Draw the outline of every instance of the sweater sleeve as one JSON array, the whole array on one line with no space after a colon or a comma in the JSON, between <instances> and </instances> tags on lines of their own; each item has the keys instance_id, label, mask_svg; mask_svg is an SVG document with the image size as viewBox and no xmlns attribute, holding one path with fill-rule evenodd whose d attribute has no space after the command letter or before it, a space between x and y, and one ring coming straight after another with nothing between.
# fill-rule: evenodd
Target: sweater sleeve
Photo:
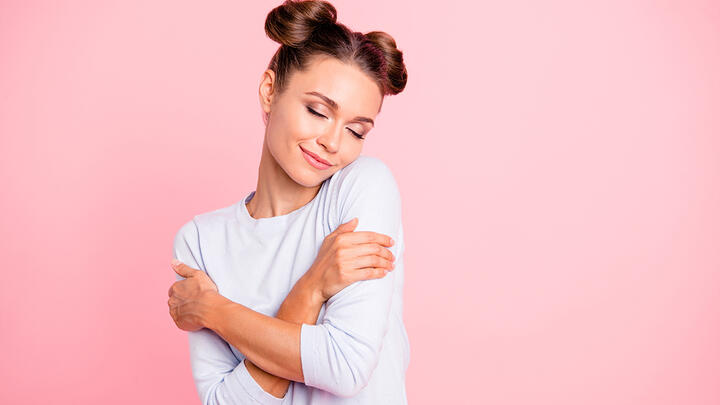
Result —
<instances>
[{"instance_id":1,"label":"sweater sleeve","mask_svg":"<svg viewBox=\"0 0 720 405\"><path fill-rule=\"evenodd\" d=\"M232 351L228 343L213 331L206 328L196 331L188 332L192 373L196 388L203 405L237 405L282 404L285 398L278 398L264 391L249 373L243 360L239 360ZM182 226L175 236L173 246L173 257L194 268L207 272L201 254L198 229L194 219ZM175 273L177 280L183 280L183 277Z\"/></svg>"},{"instance_id":2,"label":"sweater sleeve","mask_svg":"<svg viewBox=\"0 0 720 405\"><path fill-rule=\"evenodd\" d=\"M372 231L388 235L396 241L389 249L395 256L396 267L382 278L358 281L341 290L327 301L324 315L317 325L303 324L301 328L301 361L305 384L327 391L337 396L350 397L355 395L367 385L378 362L383 340L388 330L390 309L392 302L395 275L402 267L402 253L403 249L400 194L394 178L388 167L379 159L367 157L352 163L343 169L337 200L338 225L357 217L359 223L354 231Z\"/></svg>"}]
</instances>

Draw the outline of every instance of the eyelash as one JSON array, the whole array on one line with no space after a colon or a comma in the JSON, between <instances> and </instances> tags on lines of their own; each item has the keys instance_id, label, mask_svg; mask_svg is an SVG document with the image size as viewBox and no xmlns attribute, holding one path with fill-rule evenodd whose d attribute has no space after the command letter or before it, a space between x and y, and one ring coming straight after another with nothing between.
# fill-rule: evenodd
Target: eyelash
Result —
<instances>
[{"instance_id":1,"label":"eyelash","mask_svg":"<svg viewBox=\"0 0 720 405\"><path fill-rule=\"evenodd\" d=\"M307 109L310 113L319 117L326 118L325 116L317 112L311 108L310 107L306 107ZM362 136L357 133L351 129L349 127L348 130L354 134L357 138L361 139L365 139L365 136Z\"/></svg>"}]
</instances>

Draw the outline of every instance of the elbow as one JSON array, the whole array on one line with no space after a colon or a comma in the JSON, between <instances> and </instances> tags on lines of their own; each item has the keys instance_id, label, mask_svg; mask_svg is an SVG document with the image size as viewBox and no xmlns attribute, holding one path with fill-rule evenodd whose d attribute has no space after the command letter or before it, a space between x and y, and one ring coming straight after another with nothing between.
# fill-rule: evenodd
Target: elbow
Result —
<instances>
[{"instance_id":1,"label":"elbow","mask_svg":"<svg viewBox=\"0 0 720 405\"><path fill-rule=\"evenodd\" d=\"M346 330L341 330L331 323L327 322L320 325L310 325L304 324L301 333L301 357L305 384L323 390L340 397L351 397L356 395L367 386L379 361L382 345L381 336L363 336L359 333L350 333Z\"/></svg>"},{"instance_id":2,"label":"elbow","mask_svg":"<svg viewBox=\"0 0 720 405\"><path fill-rule=\"evenodd\" d=\"M227 391L221 389L220 384L217 384L209 390L203 393L200 393L203 405L224 405L232 403Z\"/></svg>"},{"instance_id":3,"label":"elbow","mask_svg":"<svg viewBox=\"0 0 720 405\"><path fill-rule=\"evenodd\" d=\"M329 390L333 395L347 398L352 397L359 393L365 386L367 384L364 384L352 381L347 382L342 382L335 385L333 389Z\"/></svg>"},{"instance_id":4,"label":"elbow","mask_svg":"<svg viewBox=\"0 0 720 405\"><path fill-rule=\"evenodd\" d=\"M198 392L202 405L226 405L244 403L241 398L238 397L236 392L234 392L226 385L225 376L220 381L216 381L212 383L204 385L197 385Z\"/></svg>"},{"instance_id":5,"label":"elbow","mask_svg":"<svg viewBox=\"0 0 720 405\"><path fill-rule=\"evenodd\" d=\"M360 384L356 383L354 384L349 384L342 386L338 387L338 388L333 394L340 397L350 398L358 394L367 384Z\"/></svg>"},{"instance_id":6,"label":"elbow","mask_svg":"<svg viewBox=\"0 0 720 405\"><path fill-rule=\"evenodd\" d=\"M356 395L367 386L374 370L377 364L377 355L366 355L356 361L346 364L345 370L335 382L330 390L334 395L342 397L352 397Z\"/></svg>"}]
</instances>

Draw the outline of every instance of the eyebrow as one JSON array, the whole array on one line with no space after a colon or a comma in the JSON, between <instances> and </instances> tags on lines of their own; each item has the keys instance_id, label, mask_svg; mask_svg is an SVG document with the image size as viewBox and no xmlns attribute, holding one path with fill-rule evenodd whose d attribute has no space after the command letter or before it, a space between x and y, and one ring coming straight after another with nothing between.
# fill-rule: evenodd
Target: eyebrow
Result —
<instances>
[{"instance_id":1,"label":"eyebrow","mask_svg":"<svg viewBox=\"0 0 720 405\"><path fill-rule=\"evenodd\" d=\"M331 106L333 110L338 110L338 104L333 100L323 94L316 91L311 91L309 92L305 92L305 94L312 95L316 96L322 99ZM360 116L358 116L353 119L359 121L367 122L374 126L374 122L371 118Z\"/></svg>"}]
</instances>

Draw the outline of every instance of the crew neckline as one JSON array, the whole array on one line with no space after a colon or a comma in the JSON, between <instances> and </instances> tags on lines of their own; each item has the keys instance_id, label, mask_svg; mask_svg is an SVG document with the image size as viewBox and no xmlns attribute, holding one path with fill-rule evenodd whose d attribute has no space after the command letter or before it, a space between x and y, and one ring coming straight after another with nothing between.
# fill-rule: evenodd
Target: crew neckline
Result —
<instances>
[{"instance_id":1,"label":"crew neckline","mask_svg":"<svg viewBox=\"0 0 720 405\"><path fill-rule=\"evenodd\" d=\"M271 217L257 218L252 217L249 212L246 205L254 196L257 190L250 191L239 203L237 211L238 218L251 225L257 230L269 230L283 228L295 217L299 215L305 211L318 200L319 196L323 190L326 182L324 181L314 198L304 205L286 214Z\"/></svg>"}]
</instances>

